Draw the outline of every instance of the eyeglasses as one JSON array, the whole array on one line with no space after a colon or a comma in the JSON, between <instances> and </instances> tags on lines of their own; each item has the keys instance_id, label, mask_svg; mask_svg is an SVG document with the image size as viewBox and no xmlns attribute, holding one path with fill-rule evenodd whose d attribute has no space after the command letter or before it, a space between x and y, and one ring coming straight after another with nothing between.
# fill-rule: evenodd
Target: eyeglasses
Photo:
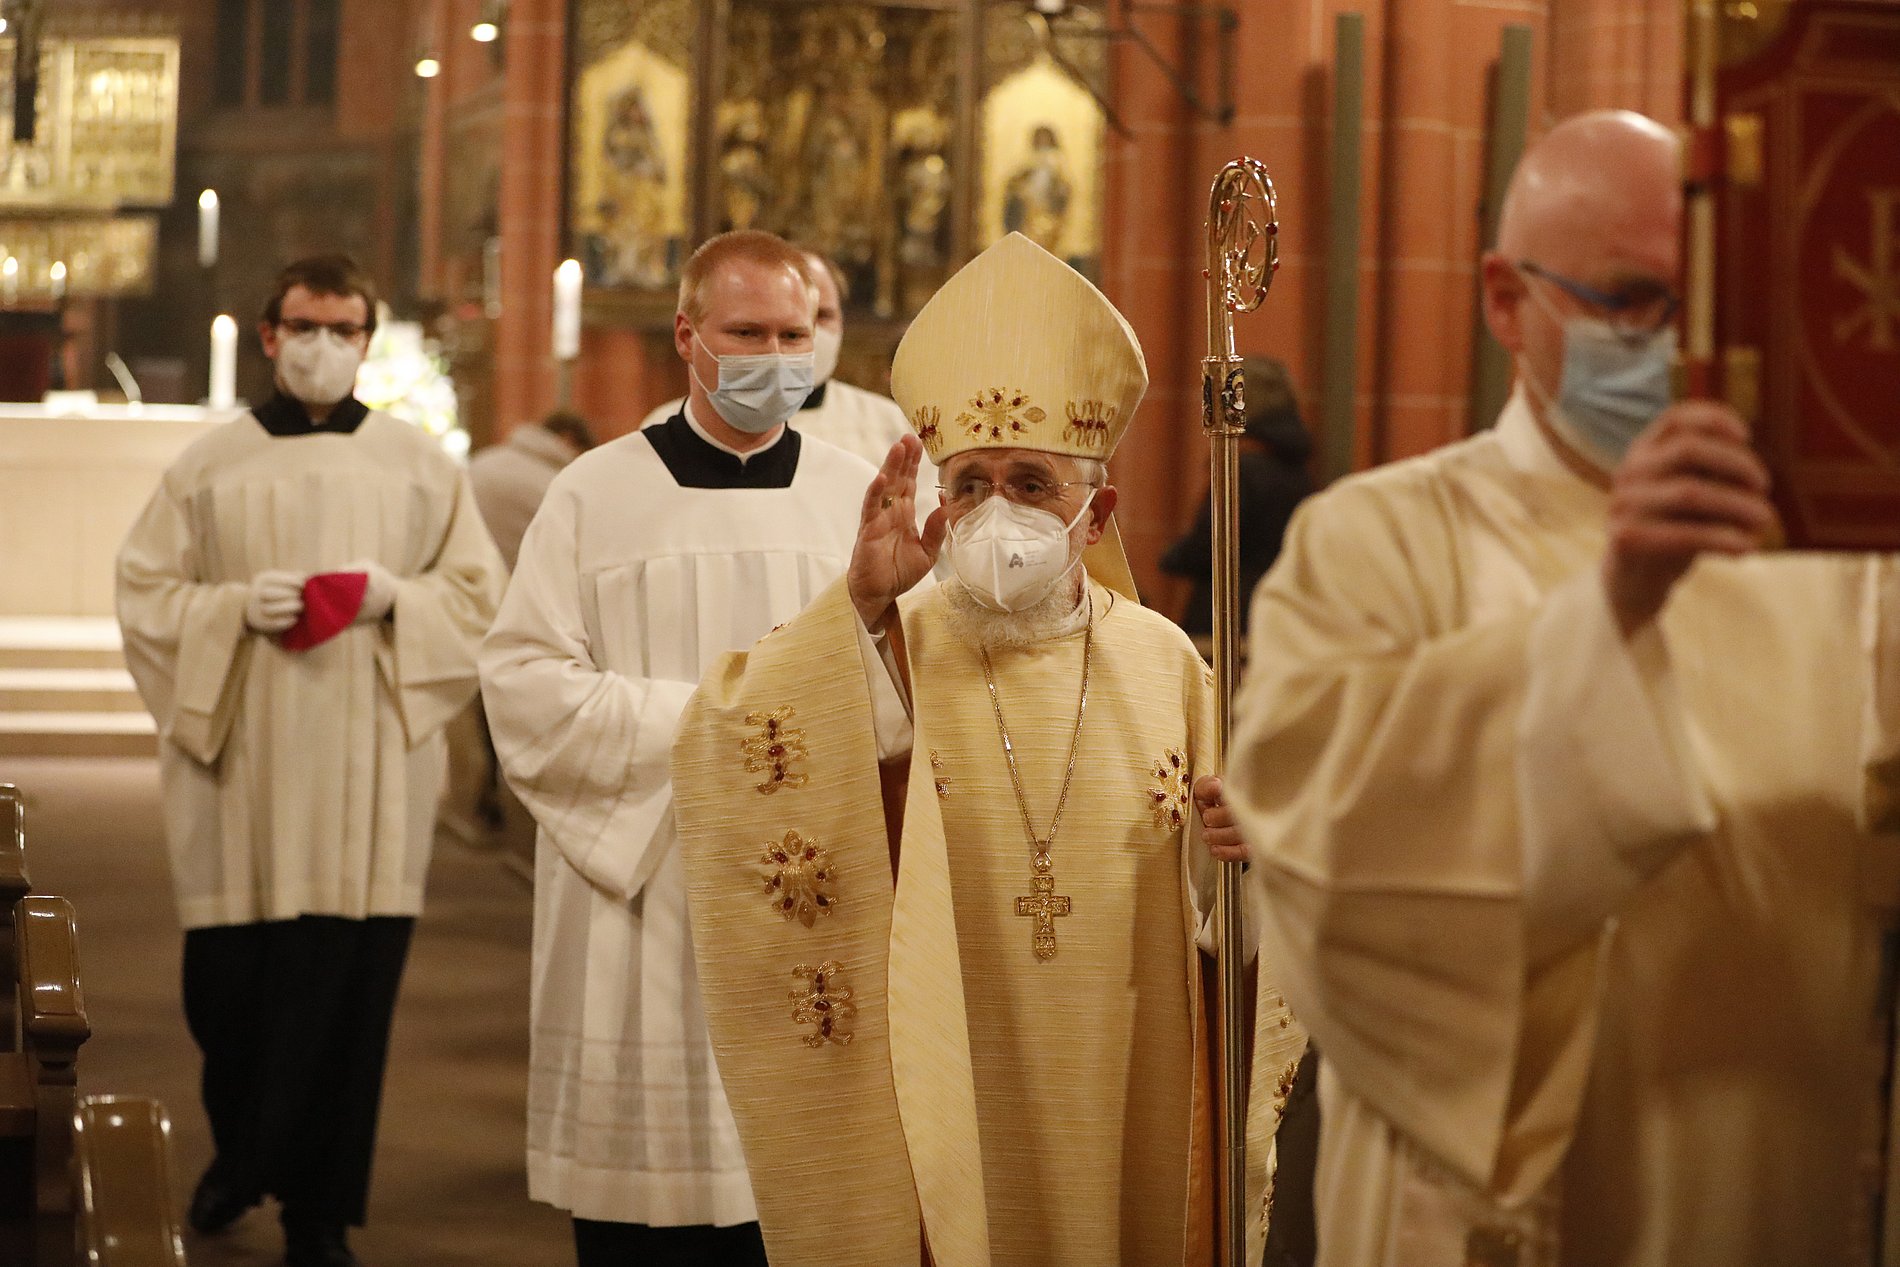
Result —
<instances>
[{"instance_id":1,"label":"eyeglasses","mask_svg":"<svg viewBox=\"0 0 1900 1267\"><path fill-rule=\"evenodd\" d=\"M1531 260L1517 260L1515 266L1524 274L1550 283L1586 306L1597 310L1621 337L1633 339L1645 338L1658 332L1672 320L1681 306L1681 297L1668 287L1658 282L1635 281L1614 292L1605 292L1545 268Z\"/></svg>"},{"instance_id":2,"label":"eyeglasses","mask_svg":"<svg viewBox=\"0 0 1900 1267\"><path fill-rule=\"evenodd\" d=\"M1030 476L1018 475L1006 479L1000 486L982 477L968 476L937 486L940 497L945 507L961 511L980 505L1000 487L1006 499L1013 503L1033 508L1047 509L1061 502L1064 490L1070 487L1095 487L1090 481L1052 481Z\"/></svg>"},{"instance_id":3,"label":"eyeglasses","mask_svg":"<svg viewBox=\"0 0 1900 1267\"><path fill-rule=\"evenodd\" d=\"M368 333L368 326L350 322L337 322L327 323L298 318L288 318L278 321L279 328L292 336L303 336L322 330L326 330L345 342L352 342Z\"/></svg>"}]
</instances>

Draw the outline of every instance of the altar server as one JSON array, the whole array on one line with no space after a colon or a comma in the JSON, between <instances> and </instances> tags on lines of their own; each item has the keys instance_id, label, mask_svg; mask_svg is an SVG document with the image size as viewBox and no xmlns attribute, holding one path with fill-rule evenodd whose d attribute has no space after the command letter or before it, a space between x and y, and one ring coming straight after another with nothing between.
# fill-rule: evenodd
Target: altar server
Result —
<instances>
[{"instance_id":1,"label":"altar server","mask_svg":"<svg viewBox=\"0 0 1900 1267\"><path fill-rule=\"evenodd\" d=\"M1598 112L1559 124L1522 159L1482 272L1486 320L1515 358L1518 387L1491 432L1342 482L1306 505L1253 605L1251 666L1238 711L1230 780L1270 908L1262 943L1282 969L1287 997L1324 1052L1317 1205L1320 1263L1339 1267L1590 1264L1594 1267L1772 1267L1897 1261L1892 1093L1895 912L1900 903L1900 569L1892 557L1757 553L1772 524L1766 474L1735 414L1712 402L1669 404L1683 165L1674 132L1638 115Z\"/></svg>"},{"instance_id":2,"label":"altar server","mask_svg":"<svg viewBox=\"0 0 1900 1267\"><path fill-rule=\"evenodd\" d=\"M910 431L903 411L889 398L835 378L844 336L844 304L848 296L847 280L836 264L823 255L808 251L804 253L808 273L817 289L818 305L813 337L814 387L790 420L790 425L807 436L819 438L855 454L874 465L881 464L893 444ZM935 472L927 463L919 491L920 515L925 515L936 506ZM647 426L666 421L678 412L683 402L675 399L656 407L641 424Z\"/></svg>"},{"instance_id":3,"label":"altar server","mask_svg":"<svg viewBox=\"0 0 1900 1267\"><path fill-rule=\"evenodd\" d=\"M504 572L459 467L426 432L356 401L351 390L375 322L375 289L347 258L320 256L286 268L265 310L259 333L275 368L275 395L196 441L165 474L118 556L118 609L129 667L158 725L166 833L184 938L184 999L187 1021L204 1057L203 1092L216 1152L191 1201L190 1223L203 1234L223 1230L267 1194L279 1198L291 1267L348 1267L346 1228L363 1222L390 1020L414 919L421 908L444 760L443 725L476 690L475 651L500 597Z\"/></svg>"},{"instance_id":4,"label":"altar server","mask_svg":"<svg viewBox=\"0 0 1900 1267\"><path fill-rule=\"evenodd\" d=\"M505 774L538 823L528 1162L530 1195L572 1212L581 1267L646 1263L764 1263L752 1188L708 1039L691 946L669 766L680 713L708 665L788 620L845 571L856 530L856 509L875 470L858 458L785 426L812 386L814 291L801 254L771 234L744 230L706 242L684 267L674 336L692 388L680 414L586 453L556 477L526 537L503 609L482 653L484 700Z\"/></svg>"},{"instance_id":5,"label":"altar server","mask_svg":"<svg viewBox=\"0 0 1900 1267\"><path fill-rule=\"evenodd\" d=\"M1206 1169L1211 1121L1197 942L1213 889L1212 857L1244 856L1212 771L1215 718L1211 675L1179 628L1139 604L1119 542L1106 464L1148 384L1142 353L1126 321L1084 277L1021 235L1011 235L964 268L921 311L897 352L892 383L917 433L894 447L864 500L850 573L753 650L717 663L689 708L673 758L676 799L706 1008L775 1267L837 1263L918 1264L922 1244L937 1267L1207 1263L1214 1206ZM1301 1041L1282 1010L1269 1009L1258 1066L1281 1074ZM942 465L945 506L916 527L916 480L926 452ZM953 579L913 592L943 548ZM1268 1147L1260 1137L1251 1192L1258 1198Z\"/></svg>"}]
</instances>

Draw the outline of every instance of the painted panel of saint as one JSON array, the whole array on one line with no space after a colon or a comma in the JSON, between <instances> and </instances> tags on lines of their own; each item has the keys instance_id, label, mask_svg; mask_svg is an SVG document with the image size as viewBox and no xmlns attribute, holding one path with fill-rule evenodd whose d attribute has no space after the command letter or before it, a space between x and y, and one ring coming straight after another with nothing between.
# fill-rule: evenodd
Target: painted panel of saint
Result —
<instances>
[{"instance_id":1,"label":"painted panel of saint","mask_svg":"<svg viewBox=\"0 0 1900 1267\"><path fill-rule=\"evenodd\" d=\"M1100 181L1107 119L1097 97L1107 95L1104 45L1094 36L1102 18L1098 9L1076 5L1056 24L1026 6L1002 6L991 15L985 59L986 84L980 112L981 185L977 214L978 250L1010 232L1021 232L1086 275L1094 276L1099 268L1102 241Z\"/></svg>"},{"instance_id":2,"label":"painted panel of saint","mask_svg":"<svg viewBox=\"0 0 1900 1267\"><path fill-rule=\"evenodd\" d=\"M576 74L572 91L570 165L570 236L590 287L661 291L677 283L678 270L692 248L688 171L692 100L691 72L692 5L684 0L664 0L630 5L624 0L584 0L576 14Z\"/></svg>"}]
</instances>

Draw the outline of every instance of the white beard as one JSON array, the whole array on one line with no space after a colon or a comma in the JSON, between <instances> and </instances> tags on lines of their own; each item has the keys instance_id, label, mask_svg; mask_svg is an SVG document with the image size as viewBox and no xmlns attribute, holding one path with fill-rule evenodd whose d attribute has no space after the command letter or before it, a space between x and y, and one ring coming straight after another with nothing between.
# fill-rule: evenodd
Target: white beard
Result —
<instances>
[{"instance_id":1,"label":"white beard","mask_svg":"<svg viewBox=\"0 0 1900 1267\"><path fill-rule=\"evenodd\" d=\"M1072 584L1062 584L1033 606L1017 612L999 612L980 604L963 584L951 578L942 585L953 629L968 644L983 650L1019 648L1046 641L1078 631L1082 623L1076 619L1083 595L1081 590Z\"/></svg>"}]
</instances>

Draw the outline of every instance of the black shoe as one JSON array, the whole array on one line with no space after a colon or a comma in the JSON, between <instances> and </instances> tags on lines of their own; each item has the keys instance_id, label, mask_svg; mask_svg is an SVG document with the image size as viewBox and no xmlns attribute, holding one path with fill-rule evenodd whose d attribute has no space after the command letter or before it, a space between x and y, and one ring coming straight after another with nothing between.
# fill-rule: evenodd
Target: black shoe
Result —
<instances>
[{"instance_id":1,"label":"black shoe","mask_svg":"<svg viewBox=\"0 0 1900 1267\"><path fill-rule=\"evenodd\" d=\"M193 1231L202 1235L214 1235L225 1231L260 1201L259 1194L232 1185L220 1176L215 1160L206 1170L197 1185L188 1207L187 1220Z\"/></svg>"},{"instance_id":2,"label":"black shoe","mask_svg":"<svg viewBox=\"0 0 1900 1267\"><path fill-rule=\"evenodd\" d=\"M285 1267L363 1267L360 1261L349 1248L346 1239L346 1228L340 1224L305 1224L301 1222L285 1226L286 1246Z\"/></svg>"}]
</instances>

